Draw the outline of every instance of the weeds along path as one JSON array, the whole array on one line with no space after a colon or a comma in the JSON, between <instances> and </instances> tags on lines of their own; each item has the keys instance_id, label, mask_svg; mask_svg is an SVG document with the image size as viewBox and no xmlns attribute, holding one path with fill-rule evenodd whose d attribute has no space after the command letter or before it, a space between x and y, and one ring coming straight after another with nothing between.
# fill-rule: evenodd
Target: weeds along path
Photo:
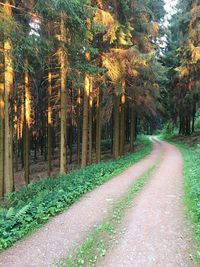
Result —
<instances>
[{"instance_id":1,"label":"weeds along path","mask_svg":"<svg viewBox=\"0 0 200 267\"><path fill-rule=\"evenodd\" d=\"M54 218L46 225L38 231L25 239L16 243L13 247L0 254L0 267L40 267L51 266L51 264L65 256L87 237L88 233L92 230L94 225L101 222L108 213L111 208L114 201L127 192L133 181L140 177L160 159L162 152L162 146L159 142L155 142L153 150L151 154L122 173L90 193L86 194L80 201L71 206L71 208Z\"/></svg>"},{"instance_id":2,"label":"weeds along path","mask_svg":"<svg viewBox=\"0 0 200 267\"><path fill-rule=\"evenodd\" d=\"M191 251L193 247L191 233L184 214L183 198L182 157L179 151L173 146L163 142L161 144L164 153L162 162L150 181L142 192L136 199L124 218L121 227L126 230L123 235L119 237L118 244L113 246L105 257L103 262L99 263L99 267L187 267L196 266L191 257Z\"/></svg>"}]
</instances>

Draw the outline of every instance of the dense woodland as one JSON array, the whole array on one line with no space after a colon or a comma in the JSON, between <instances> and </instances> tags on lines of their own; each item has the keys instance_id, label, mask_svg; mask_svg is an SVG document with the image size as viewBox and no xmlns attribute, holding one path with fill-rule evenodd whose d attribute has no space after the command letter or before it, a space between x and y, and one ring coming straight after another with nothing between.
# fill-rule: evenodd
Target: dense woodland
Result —
<instances>
[{"instance_id":1,"label":"dense woodland","mask_svg":"<svg viewBox=\"0 0 200 267\"><path fill-rule=\"evenodd\" d=\"M73 168L84 167L89 164L102 161L102 148L110 149L110 153L114 158L118 158L128 151L134 152L134 145L138 132L152 133L158 127L168 121L179 127L180 134L190 135L195 129L195 120L198 114L200 85L198 76L200 53L200 3L196 0L183 0L178 7L178 12L172 17L170 27L166 29L165 18L164 1L134 0L91 0L30 0L6 0L0 2L0 198L6 193L15 190L14 176L18 171L23 171L25 184L30 183L30 167L41 160L50 177L55 172L63 175Z\"/></svg>"}]
</instances>

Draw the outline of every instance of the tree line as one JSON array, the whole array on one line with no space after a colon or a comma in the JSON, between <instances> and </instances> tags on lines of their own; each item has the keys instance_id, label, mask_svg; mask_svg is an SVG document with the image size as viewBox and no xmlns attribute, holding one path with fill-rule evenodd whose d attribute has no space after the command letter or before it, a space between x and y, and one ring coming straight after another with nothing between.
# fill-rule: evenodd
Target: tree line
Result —
<instances>
[{"instance_id":1,"label":"tree line","mask_svg":"<svg viewBox=\"0 0 200 267\"><path fill-rule=\"evenodd\" d=\"M168 81L166 85L167 92L166 97L168 116L179 129L179 134L189 135L195 131L195 120L197 116L199 108L200 84L199 76L200 66L200 31L199 26L200 18L199 14L200 10L200 3L198 0L182 1L178 1L177 10L176 14L172 17L167 38L168 44L164 56L163 63L168 69Z\"/></svg>"},{"instance_id":2,"label":"tree line","mask_svg":"<svg viewBox=\"0 0 200 267\"><path fill-rule=\"evenodd\" d=\"M69 170L70 163L75 160L77 167L83 167L94 162L100 162L102 155L102 143L110 139L111 153L115 159L125 153L127 146L129 151L133 151L135 141L139 127L147 128L151 126L148 122L161 108L161 97L165 68L159 60L159 39L163 35L162 22L165 14L163 1L133 0L111 0L107 1L99 0L39 0L23 1L5 0L0 2L0 197L9 192L15 190L14 174L22 167L25 183L30 183L30 166L40 155L47 164L48 177L52 175L53 167L52 162L58 154L60 176L64 174Z\"/></svg>"}]
</instances>

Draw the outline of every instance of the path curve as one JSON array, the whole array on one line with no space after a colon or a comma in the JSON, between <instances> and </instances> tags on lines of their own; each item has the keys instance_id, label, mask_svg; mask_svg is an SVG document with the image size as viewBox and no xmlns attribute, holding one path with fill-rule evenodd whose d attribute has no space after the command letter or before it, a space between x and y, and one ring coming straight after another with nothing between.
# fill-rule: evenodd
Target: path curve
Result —
<instances>
[{"instance_id":1,"label":"path curve","mask_svg":"<svg viewBox=\"0 0 200 267\"><path fill-rule=\"evenodd\" d=\"M142 175L160 159L162 152L162 146L159 142L155 142L152 153L144 159L134 165L121 174L110 180L90 193L86 194L81 200L73 205L66 211L52 219L51 221L38 231L25 239L16 243L13 247L0 254L0 267L44 267L51 266L56 261L67 255L75 246L83 241L95 224L100 223L106 215L111 207L113 202L128 191L128 189L136 179Z\"/></svg>"},{"instance_id":2,"label":"path curve","mask_svg":"<svg viewBox=\"0 0 200 267\"><path fill-rule=\"evenodd\" d=\"M112 248L103 261L99 265L99 267L187 267L196 266L192 260L190 254L192 249L192 245L190 228L185 217L183 201L183 185L182 168L183 162L181 154L175 147L164 142L161 142L164 154L163 160L158 169L153 176L151 180L134 202L132 206L123 220L122 227L126 229L124 235L118 238L119 243Z\"/></svg>"}]
</instances>

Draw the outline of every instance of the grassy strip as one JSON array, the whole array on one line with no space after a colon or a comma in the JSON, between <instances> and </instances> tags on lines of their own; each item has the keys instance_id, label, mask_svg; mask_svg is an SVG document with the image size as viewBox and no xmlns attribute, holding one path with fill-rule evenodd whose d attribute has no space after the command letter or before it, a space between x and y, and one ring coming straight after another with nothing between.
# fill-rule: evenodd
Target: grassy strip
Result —
<instances>
[{"instance_id":1,"label":"grassy strip","mask_svg":"<svg viewBox=\"0 0 200 267\"><path fill-rule=\"evenodd\" d=\"M181 151L183 155L184 159L184 174L185 180L184 184L185 194L185 202L188 212L189 216L191 219L194 227L194 231L197 242L197 259L200 264L200 146L196 145L192 146L188 146L186 145L182 142L183 143L176 143L176 144Z\"/></svg>"},{"instance_id":2,"label":"grassy strip","mask_svg":"<svg viewBox=\"0 0 200 267\"><path fill-rule=\"evenodd\" d=\"M142 149L133 154L129 154L115 161L103 162L99 164L94 164L82 169L70 173L62 177L45 179L35 182L34 182L18 191L7 196L4 207L0 207L0 250L2 250L12 245L12 244L26 235L36 230L48 221L50 217L54 216L67 208L79 199L84 194L90 191L122 172L133 164L137 162L150 153L152 146L151 142L147 138L140 140L140 147L142 143Z\"/></svg>"},{"instance_id":3,"label":"grassy strip","mask_svg":"<svg viewBox=\"0 0 200 267\"><path fill-rule=\"evenodd\" d=\"M73 255L71 255L66 259L59 263L59 266L76 267L81 267L88 266L86 267L95 266L97 261L101 260L106 254L109 247L111 243L116 241L116 233L121 222L123 216L127 209L132 203L133 200L146 184L150 177L157 167L156 165L145 173L145 174L134 183L126 195L125 195L120 199L116 202L110 215L105 219L103 223L95 227L93 231L83 243L81 246L76 249Z\"/></svg>"}]
</instances>

